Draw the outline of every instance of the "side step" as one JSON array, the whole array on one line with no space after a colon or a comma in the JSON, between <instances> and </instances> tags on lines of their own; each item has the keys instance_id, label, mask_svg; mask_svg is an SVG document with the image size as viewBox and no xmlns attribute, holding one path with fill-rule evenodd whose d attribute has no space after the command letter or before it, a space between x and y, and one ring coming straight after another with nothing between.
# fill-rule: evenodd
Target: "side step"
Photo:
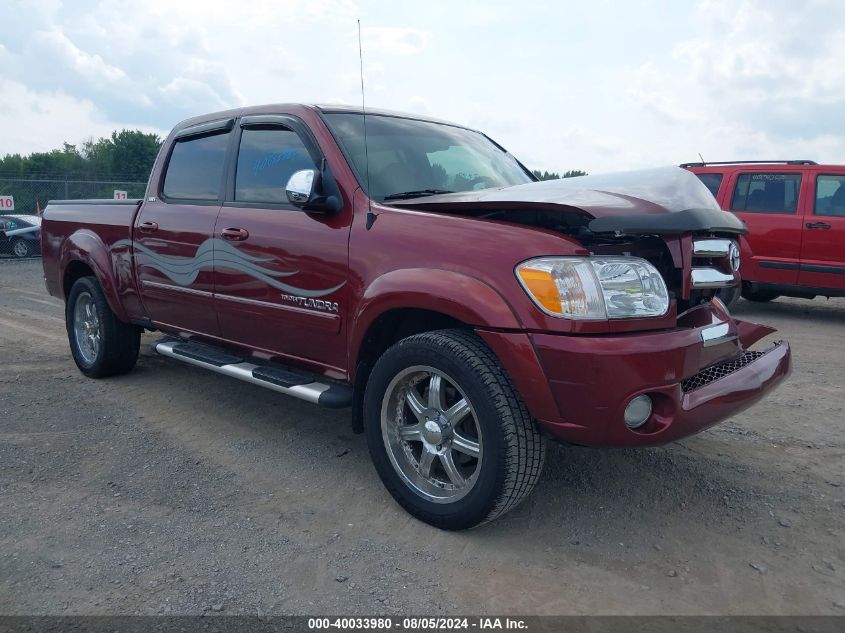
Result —
<instances>
[{"instance_id":1,"label":"side step","mask_svg":"<svg viewBox=\"0 0 845 633\"><path fill-rule=\"evenodd\" d=\"M339 383L324 381L308 373L277 365L258 365L250 362L225 350L204 344L166 337L152 344L152 350L157 353L228 376L329 408L344 408L352 405L353 390L351 386Z\"/></svg>"}]
</instances>

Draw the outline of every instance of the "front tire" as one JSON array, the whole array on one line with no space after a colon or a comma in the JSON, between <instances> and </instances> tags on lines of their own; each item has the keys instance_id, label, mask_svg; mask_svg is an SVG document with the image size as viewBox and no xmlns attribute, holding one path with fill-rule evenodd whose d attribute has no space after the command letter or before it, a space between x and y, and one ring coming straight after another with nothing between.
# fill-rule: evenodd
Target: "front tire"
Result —
<instances>
[{"instance_id":1,"label":"front tire","mask_svg":"<svg viewBox=\"0 0 845 633\"><path fill-rule=\"evenodd\" d=\"M34 250L29 241L21 238L12 239L11 248L13 255L17 258L24 258L29 257L33 254Z\"/></svg>"},{"instance_id":2,"label":"front tire","mask_svg":"<svg viewBox=\"0 0 845 633\"><path fill-rule=\"evenodd\" d=\"M390 494L413 516L436 527L451 530L468 529L497 518L518 505L529 494L539 478L545 456L545 441L494 353L475 334L459 330L441 330L407 337L388 349L376 363L368 379L364 400L364 423L369 450L379 476Z\"/></svg>"},{"instance_id":3,"label":"front tire","mask_svg":"<svg viewBox=\"0 0 845 633\"><path fill-rule=\"evenodd\" d=\"M98 282L92 277L82 277L73 284L66 303L66 324L72 356L79 370L85 375L92 378L101 378L126 373L132 369L136 363L140 347L140 328L120 321L112 311Z\"/></svg>"},{"instance_id":4,"label":"front tire","mask_svg":"<svg viewBox=\"0 0 845 633\"><path fill-rule=\"evenodd\" d=\"M733 308L740 298L741 292L739 287L732 287L730 288L724 288L717 291L715 296L719 298L725 305L729 309Z\"/></svg>"},{"instance_id":5,"label":"front tire","mask_svg":"<svg viewBox=\"0 0 845 633\"><path fill-rule=\"evenodd\" d=\"M768 302L773 300L780 296L780 295L775 292L765 290L755 289L753 285L747 282L743 282L741 297L749 301L756 302Z\"/></svg>"}]
</instances>

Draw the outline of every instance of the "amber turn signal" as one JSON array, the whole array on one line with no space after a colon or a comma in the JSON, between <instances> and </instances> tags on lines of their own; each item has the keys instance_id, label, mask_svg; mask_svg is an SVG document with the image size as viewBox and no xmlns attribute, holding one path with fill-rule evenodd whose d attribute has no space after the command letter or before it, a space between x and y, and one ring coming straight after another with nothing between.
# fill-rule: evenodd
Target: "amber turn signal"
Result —
<instances>
[{"instance_id":1,"label":"amber turn signal","mask_svg":"<svg viewBox=\"0 0 845 633\"><path fill-rule=\"evenodd\" d=\"M563 314L560 298L556 283L550 271L543 270L527 267L522 267L517 269L517 273L524 286L528 292L539 305L549 312L560 315Z\"/></svg>"}]
</instances>

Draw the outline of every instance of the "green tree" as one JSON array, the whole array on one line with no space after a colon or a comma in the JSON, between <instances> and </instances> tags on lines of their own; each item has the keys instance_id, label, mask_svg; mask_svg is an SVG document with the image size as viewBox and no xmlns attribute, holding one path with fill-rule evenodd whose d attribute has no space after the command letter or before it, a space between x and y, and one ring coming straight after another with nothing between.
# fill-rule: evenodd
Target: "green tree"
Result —
<instances>
[{"instance_id":1,"label":"green tree","mask_svg":"<svg viewBox=\"0 0 845 633\"><path fill-rule=\"evenodd\" d=\"M589 175L586 172L581 170L568 170L561 176L558 172L553 172L536 170L532 170L532 173L541 181Z\"/></svg>"},{"instance_id":2,"label":"green tree","mask_svg":"<svg viewBox=\"0 0 845 633\"><path fill-rule=\"evenodd\" d=\"M574 177L585 176L589 174L585 171L577 170L568 170L563 174L563 178L569 178Z\"/></svg>"},{"instance_id":3,"label":"green tree","mask_svg":"<svg viewBox=\"0 0 845 633\"><path fill-rule=\"evenodd\" d=\"M162 142L157 135L134 130L114 131L109 138L88 139L79 146L64 142L61 148L46 152L35 152L28 155L10 154L0 158L0 194L14 196L17 212L33 213L39 206L43 209L49 199L110 198L115 189L125 190L130 198L143 196L146 182Z\"/></svg>"},{"instance_id":4,"label":"green tree","mask_svg":"<svg viewBox=\"0 0 845 633\"><path fill-rule=\"evenodd\" d=\"M35 152L29 155L9 154L0 159L0 175L8 177L34 177L40 175L62 178L146 180L163 140L157 135L135 130L114 131L109 138L89 139L82 143L81 147L65 142L62 148L46 152Z\"/></svg>"}]
</instances>

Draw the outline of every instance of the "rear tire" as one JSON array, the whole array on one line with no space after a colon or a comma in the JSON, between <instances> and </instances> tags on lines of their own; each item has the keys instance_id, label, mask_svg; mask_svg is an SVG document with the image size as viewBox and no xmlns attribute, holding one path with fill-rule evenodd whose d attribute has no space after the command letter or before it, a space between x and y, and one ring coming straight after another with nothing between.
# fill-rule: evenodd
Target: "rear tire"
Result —
<instances>
[{"instance_id":1,"label":"rear tire","mask_svg":"<svg viewBox=\"0 0 845 633\"><path fill-rule=\"evenodd\" d=\"M477 335L461 330L451 329L424 333L403 339L387 350L375 365L369 377L364 398L364 424L370 454L382 482L399 504L413 516L435 527L450 530L468 529L495 519L518 505L531 492L542 470L546 443L498 359Z\"/></svg>"},{"instance_id":2,"label":"rear tire","mask_svg":"<svg viewBox=\"0 0 845 633\"><path fill-rule=\"evenodd\" d=\"M120 321L112 311L98 282L92 277L82 277L73 284L66 303L66 324L72 355L77 366L84 375L93 378L101 378L126 373L132 369L136 363L140 347L140 328Z\"/></svg>"},{"instance_id":3,"label":"rear tire","mask_svg":"<svg viewBox=\"0 0 845 633\"><path fill-rule=\"evenodd\" d=\"M769 302L781 296L775 292L771 291L756 289L748 282L743 282L741 296L748 301L757 302Z\"/></svg>"},{"instance_id":4,"label":"rear tire","mask_svg":"<svg viewBox=\"0 0 845 633\"><path fill-rule=\"evenodd\" d=\"M17 258L24 258L32 256L34 249L28 240L17 237L13 239L11 243L11 250L13 255Z\"/></svg>"}]
</instances>

